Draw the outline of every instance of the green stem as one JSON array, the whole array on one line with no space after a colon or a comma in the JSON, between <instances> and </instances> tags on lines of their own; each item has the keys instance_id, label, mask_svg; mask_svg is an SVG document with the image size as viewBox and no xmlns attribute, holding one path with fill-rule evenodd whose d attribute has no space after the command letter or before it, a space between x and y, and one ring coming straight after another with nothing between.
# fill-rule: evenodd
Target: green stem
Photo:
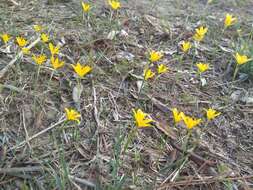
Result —
<instances>
[{"instance_id":1,"label":"green stem","mask_svg":"<svg viewBox=\"0 0 253 190\"><path fill-rule=\"evenodd\" d=\"M239 68L238 64L237 64L234 72L232 81L234 81L238 72Z\"/></svg>"},{"instance_id":2,"label":"green stem","mask_svg":"<svg viewBox=\"0 0 253 190\"><path fill-rule=\"evenodd\" d=\"M133 127L129 133L126 143L124 146L123 150L122 155L124 155L130 143L135 136L135 135L137 131L137 129L134 125L134 129Z\"/></svg>"},{"instance_id":3,"label":"green stem","mask_svg":"<svg viewBox=\"0 0 253 190\"><path fill-rule=\"evenodd\" d=\"M37 69L36 80L35 78L34 88L34 92L36 95L37 85L38 87L38 82L40 71L41 66L39 65ZM34 96L33 103L33 107L36 113L35 107L36 108L35 104L36 100L36 96Z\"/></svg>"}]
</instances>

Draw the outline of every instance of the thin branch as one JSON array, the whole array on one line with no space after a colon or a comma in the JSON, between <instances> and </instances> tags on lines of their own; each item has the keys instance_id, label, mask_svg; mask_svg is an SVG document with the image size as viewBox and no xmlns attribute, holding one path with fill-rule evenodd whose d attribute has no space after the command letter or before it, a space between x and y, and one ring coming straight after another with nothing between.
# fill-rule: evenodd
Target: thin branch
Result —
<instances>
[{"instance_id":1,"label":"thin branch","mask_svg":"<svg viewBox=\"0 0 253 190\"><path fill-rule=\"evenodd\" d=\"M21 167L5 168L0 168L0 174L8 174L13 173L28 172L36 172L41 171L44 169L41 167L37 166L33 166L31 167Z\"/></svg>"},{"instance_id":2,"label":"thin branch","mask_svg":"<svg viewBox=\"0 0 253 190\"><path fill-rule=\"evenodd\" d=\"M15 58L11 60L0 72L0 80L10 68L21 56L22 58L23 52L21 51L14 57ZM38 38L28 46L26 47L29 49L30 49L35 46L39 41L40 43L40 38Z\"/></svg>"},{"instance_id":3,"label":"thin branch","mask_svg":"<svg viewBox=\"0 0 253 190\"><path fill-rule=\"evenodd\" d=\"M85 179L83 179L70 175L68 175L69 178L74 181L82 184L87 186L95 188L97 186L95 184Z\"/></svg>"},{"instance_id":4,"label":"thin branch","mask_svg":"<svg viewBox=\"0 0 253 190\"><path fill-rule=\"evenodd\" d=\"M14 149L19 148L21 147L35 138L42 135L43 134L49 131L50 130L51 130L59 125L65 121L64 117L65 116L61 117L59 121L51 126L43 130L27 139L23 141L17 145L9 149L9 151Z\"/></svg>"}]
</instances>

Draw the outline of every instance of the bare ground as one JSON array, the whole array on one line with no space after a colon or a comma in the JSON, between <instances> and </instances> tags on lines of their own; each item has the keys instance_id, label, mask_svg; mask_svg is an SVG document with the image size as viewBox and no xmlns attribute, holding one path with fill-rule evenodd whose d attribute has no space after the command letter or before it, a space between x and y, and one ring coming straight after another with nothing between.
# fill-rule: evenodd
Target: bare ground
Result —
<instances>
[{"instance_id":1,"label":"bare ground","mask_svg":"<svg viewBox=\"0 0 253 190\"><path fill-rule=\"evenodd\" d=\"M157 3L149 1L124 1L123 8L113 24L109 20L110 13L103 2L97 2L88 24L82 20L79 1L71 1L67 2L53 1L49 4L45 1L23 1L17 7L9 1L0 2L0 22L3 27L0 32L7 31L13 35L23 34L28 37L34 36L32 25L38 23L47 26L54 41L62 43L62 55L67 65L62 71L55 74L52 81L47 85L52 71L46 66L42 70L36 83L36 68L29 57L20 60L11 68L1 80L0 97L1 154L0 189L87 189L95 184L97 189L253 189L253 138L253 110L252 99L253 95L252 80L242 76L232 83L233 66L231 56L237 47L234 43L239 42L236 30L230 30L226 33L221 34L222 21L226 12L231 12L239 18L240 26L243 30L242 38L252 43L252 29L253 13L249 7L253 7L253 1L215 1L208 6L205 1L161 1ZM174 107L197 117L204 116L203 108L213 107L223 114L211 123L196 130L194 134L200 138L193 155L184 156L179 150L186 137L185 126L173 127L173 120L170 110ZM142 95L138 98L138 76L142 75L147 53L151 49L161 49L166 53L163 62L169 66L171 71L150 82L142 91ZM178 43L191 37L196 27L201 24L208 25L209 33L204 43L199 47L197 56L194 52L178 62L179 52ZM70 63L78 61L88 63L94 67L93 74L81 82L84 88L79 101L75 102L73 93L76 83L71 70ZM158 121L158 126L148 129L140 130L135 134L135 138L129 138L133 124L132 108L140 107ZM72 106L79 110L82 115L81 125L58 126L17 147L17 145L60 121L64 114L64 108ZM197 60L205 61L211 63L211 69L204 75L208 86L201 87L200 82L196 77L193 65ZM13 47L7 53L1 46L0 53L0 70L15 56ZM129 35L123 36L120 32L113 41L107 38L110 31L123 31ZM41 49L39 45L34 48L35 53Z\"/></svg>"}]
</instances>

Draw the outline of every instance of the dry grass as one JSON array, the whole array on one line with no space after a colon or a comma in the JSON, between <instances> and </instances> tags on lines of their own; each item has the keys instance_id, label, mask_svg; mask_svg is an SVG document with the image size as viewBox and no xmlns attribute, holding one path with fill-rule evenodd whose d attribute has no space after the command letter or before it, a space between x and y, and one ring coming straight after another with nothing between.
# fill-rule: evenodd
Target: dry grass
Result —
<instances>
[{"instance_id":1,"label":"dry grass","mask_svg":"<svg viewBox=\"0 0 253 190\"><path fill-rule=\"evenodd\" d=\"M154 12L156 5L147 1L125 4L117 14L112 15L106 4L99 2L93 8L88 22L83 18L79 1L67 2L53 1L48 4L44 1L23 1L19 6L9 0L0 4L0 23L3 27L0 32L8 32L13 36L21 34L27 37L32 42L38 38L31 25L38 24L46 26L55 44L61 43L61 56L66 62L65 67L52 75L52 70L48 63L42 66L38 77L37 67L29 55L17 60L1 79L0 94L0 189L175 189L253 189L252 118L253 114L252 97L252 80L244 74L240 74L236 80L232 80L234 65L233 52L241 49L240 44L249 46L253 43L252 14L250 10L251 1L215 1L208 6L204 1L179 1L171 4L167 1ZM205 117L204 108L212 107L223 113L218 118L204 126L195 129L190 140L184 125L174 126L171 111L173 107L198 118ZM170 71L150 81L138 93L138 81L142 80L143 69L148 57L147 52L152 49L165 51L162 62L169 67ZM183 57L179 47L179 41L191 39L195 28L200 25L206 25L210 29L203 43ZM136 130L131 112L133 108L140 108L151 115L157 121L154 127ZM79 98L76 93L77 81L70 65L78 61L91 65L93 72L80 82L83 88ZM10 43L8 48L2 44L0 48L0 69L2 70L17 54L14 44ZM83 115L80 125L73 123L64 124L64 107L73 107ZM234 13L239 19L239 24L226 31L222 31L222 21L227 11ZM199 61L208 62L212 66L203 76L208 83L202 87L194 64ZM45 45L40 42L32 49L33 53L48 52ZM113 31L119 32L112 39L108 39L108 34L114 35ZM240 26L242 31L240 36L237 31ZM190 151L183 152L185 145ZM151 10L145 8L146 2ZM169 13L163 10L168 7Z\"/></svg>"}]
</instances>

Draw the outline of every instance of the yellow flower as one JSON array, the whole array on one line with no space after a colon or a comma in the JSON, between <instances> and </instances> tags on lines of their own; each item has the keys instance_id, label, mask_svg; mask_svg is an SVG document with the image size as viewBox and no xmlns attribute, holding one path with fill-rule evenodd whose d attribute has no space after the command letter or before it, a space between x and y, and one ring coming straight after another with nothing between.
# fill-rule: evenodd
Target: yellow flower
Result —
<instances>
[{"instance_id":1,"label":"yellow flower","mask_svg":"<svg viewBox=\"0 0 253 190\"><path fill-rule=\"evenodd\" d=\"M52 56L59 53L60 46L56 45L58 46L55 46L51 43L49 43L49 49L50 51Z\"/></svg>"},{"instance_id":2,"label":"yellow flower","mask_svg":"<svg viewBox=\"0 0 253 190\"><path fill-rule=\"evenodd\" d=\"M172 110L174 121L176 124L180 122L182 120L182 116L181 116L183 112L180 112L176 109L178 108L173 108Z\"/></svg>"},{"instance_id":3,"label":"yellow flower","mask_svg":"<svg viewBox=\"0 0 253 190\"><path fill-rule=\"evenodd\" d=\"M16 40L19 46L20 47L24 47L27 43L26 39L22 37L16 37Z\"/></svg>"},{"instance_id":4,"label":"yellow flower","mask_svg":"<svg viewBox=\"0 0 253 190\"><path fill-rule=\"evenodd\" d=\"M139 108L136 112L133 108L133 110L135 122L137 126L138 127L140 128L145 127L149 127L152 125L149 123L153 122L153 121L150 116L146 113L145 113L140 109Z\"/></svg>"},{"instance_id":5,"label":"yellow flower","mask_svg":"<svg viewBox=\"0 0 253 190\"><path fill-rule=\"evenodd\" d=\"M206 27L200 26L202 27L197 28L195 31L195 33L193 37L195 40L200 42L201 41L202 41L205 36L206 32L207 34L208 28Z\"/></svg>"},{"instance_id":6,"label":"yellow flower","mask_svg":"<svg viewBox=\"0 0 253 190\"><path fill-rule=\"evenodd\" d=\"M45 54L43 54L36 56L37 55L33 55L33 57L32 57L36 64L40 65L44 63L45 62L47 58Z\"/></svg>"},{"instance_id":7,"label":"yellow flower","mask_svg":"<svg viewBox=\"0 0 253 190\"><path fill-rule=\"evenodd\" d=\"M5 33L1 35L1 37L3 41L5 44L9 41L11 37L6 33Z\"/></svg>"},{"instance_id":8,"label":"yellow flower","mask_svg":"<svg viewBox=\"0 0 253 190\"><path fill-rule=\"evenodd\" d=\"M27 54L26 55L30 54L30 49L25 47L23 48L22 49L23 54Z\"/></svg>"},{"instance_id":9,"label":"yellow flower","mask_svg":"<svg viewBox=\"0 0 253 190\"><path fill-rule=\"evenodd\" d=\"M186 127L188 128L186 129L191 129L195 127L201 123L201 119L197 119L184 115L186 114L181 114L181 116L184 122Z\"/></svg>"},{"instance_id":10,"label":"yellow flower","mask_svg":"<svg viewBox=\"0 0 253 190\"><path fill-rule=\"evenodd\" d=\"M72 121L77 121L79 124L80 122L79 118L81 117L81 114L75 110L73 109L71 109L65 108L65 111L67 120Z\"/></svg>"},{"instance_id":11,"label":"yellow flower","mask_svg":"<svg viewBox=\"0 0 253 190\"><path fill-rule=\"evenodd\" d=\"M209 108L207 111L205 108L207 119L210 120L211 120L220 115L221 113L216 111L216 110Z\"/></svg>"},{"instance_id":12,"label":"yellow flower","mask_svg":"<svg viewBox=\"0 0 253 190\"><path fill-rule=\"evenodd\" d=\"M225 21L224 19L224 24L225 28L226 28L232 25L236 22L237 18L232 16L231 14L226 14Z\"/></svg>"},{"instance_id":13,"label":"yellow flower","mask_svg":"<svg viewBox=\"0 0 253 190\"><path fill-rule=\"evenodd\" d=\"M117 9L121 8L121 5L119 1L117 0L108 0L109 5L110 5L113 10L117 10Z\"/></svg>"},{"instance_id":14,"label":"yellow flower","mask_svg":"<svg viewBox=\"0 0 253 190\"><path fill-rule=\"evenodd\" d=\"M187 53L191 47L191 44L188 40L187 42L183 41L181 48L184 53Z\"/></svg>"},{"instance_id":15,"label":"yellow flower","mask_svg":"<svg viewBox=\"0 0 253 190\"><path fill-rule=\"evenodd\" d=\"M84 66L79 63L78 63L75 65L71 64L71 65L75 71L78 75L78 76L82 78L83 77L91 71L93 69L89 66Z\"/></svg>"},{"instance_id":16,"label":"yellow flower","mask_svg":"<svg viewBox=\"0 0 253 190\"><path fill-rule=\"evenodd\" d=\"M198 69L198 72L201 73L202 73L209 69L209 64L203 63L197 63L196 65Z\"/></svg>"},{"instance_id":17,"label":"yellow flower","mask_svg":"<svg viewBox=\"0 0 253 190\"><path fill-rule=\"evenodd\" d=\"M237 52L235 56L234 54L234 56L238 65L241 65L246 63L251 60L252 59L250 59L245 55L241 55L238 53Z\"/></svg>"},{"instance_id":18,"label":"yellow flower","mask_svg":"<svg viewBox=\"0 0 253 190\"><path fill-rule=\"evenodd\" d=\"M151 71L153 70L150 69L145 69L144 72L144 79L147 80L154 77L155 73Z\"/></svg>"},{"instance_id":19,"label":"yellow flower","mask_svg":"<svg viewBox=\"0 0 253 190\"><path fill-rule=\"evenodd\" d=\"M64 61L60 61L58 57L57 56L55 59L53 55L50 59L52 65L54 69L57 69L63 66L64 65Z\"/></svg>"},{"instance_id":20,"label":"yellow flower","mask_svg":"<svg viewBox=\"0 0 253 190\"><path fill-rule=\"evenodd\" d=\"M160 64L157 69L158 74L160 74L164 73L168 71L168 67L166 65L162 64Z\"/></svg>"},{"instance_id":21,"label":"yellow flower","mask_svg":"<svg viewBox=\"0 0 253 190\"><path fill-rule=\"evenodd\" d=\"M163 56L164 55L160 52L152 51L151 50L149 59L151 62L155 62L160 60Z\"/></svg>"},{"instance_id":22,"label":"yellow flower","mask_svg":"<svg viewBox=\"0 0 253 190\"><path fill-rule=\"evenodd\" d=\"M88 3L86 3L82 2L82 6L83 10L85 13L89 12L90 8L90 4Z\"/></svg>"},{"instance_id":23,"label":"yellow flower","mask_svg":"<svg viewBox=\"0 0 253 190\"><path fill-rule=\"evenodd\" d=\"M41 40L45 43L47 43L49 40L49 36L47 34L43 33L42 33L40 37L41 37Z\"/></svg>"},{"instance_id":24,"label":"yellow flower","mask_svg":"<svg viewBox=\"0 0 253 190\"><path fill-rule=\"evenodd\" d=\"M34 25L33 27L36 32L40 32L42 30L42 26L40 25Z\"/></svg>"}]
</instances>

